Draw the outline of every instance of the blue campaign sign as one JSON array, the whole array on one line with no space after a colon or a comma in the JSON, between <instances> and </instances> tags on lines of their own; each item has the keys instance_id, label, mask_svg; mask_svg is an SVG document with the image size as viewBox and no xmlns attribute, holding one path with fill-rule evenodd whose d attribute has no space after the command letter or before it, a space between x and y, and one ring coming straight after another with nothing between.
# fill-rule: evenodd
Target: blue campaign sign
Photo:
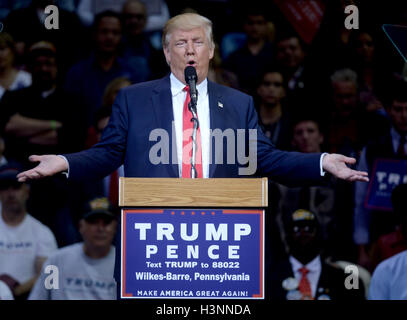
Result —
<instances>
[{"instance_id":1,"label":"blue campaign sign","mask_svg":"<svg viewBox=\"0 0 407 320\"><path fill-rule=\"evenodd\" d=\"M365 207L369 209L385 210L392 210L391 195L394 188L401 183L407 183L407 160L378 159L374 164L367 195L365 201Z\"/></svg>"},{"instance_id":2,"label":"blue campaign sign","mask_svg":"<svg viewBox=\"0 0 407 320\"><path fill-rule=\"evenodd\" d=\"M134 298L229 299L264 299L264 210L176 209L161 209L157 210L143 209L122 209L121 298Z\"/></svg>"}]
</instances>

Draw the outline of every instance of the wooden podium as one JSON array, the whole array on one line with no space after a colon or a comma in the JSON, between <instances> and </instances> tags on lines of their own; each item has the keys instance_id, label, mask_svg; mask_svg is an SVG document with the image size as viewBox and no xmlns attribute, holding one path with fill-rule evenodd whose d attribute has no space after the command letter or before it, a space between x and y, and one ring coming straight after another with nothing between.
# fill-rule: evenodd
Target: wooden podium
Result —
<instances>
[{"instance_id":1,"label":"wooden podium","mask_svg":"<svg viewBox=\"0 0 407 320\"><path fill-rule=\"evenodd\" d=\"M201 179L166 178L120 178L119 189L119 205L121 209L121 298L161 298L264 299L264 209L268 204L268 191L267 178L223 178Z\"/></svg>"}]
</instances>

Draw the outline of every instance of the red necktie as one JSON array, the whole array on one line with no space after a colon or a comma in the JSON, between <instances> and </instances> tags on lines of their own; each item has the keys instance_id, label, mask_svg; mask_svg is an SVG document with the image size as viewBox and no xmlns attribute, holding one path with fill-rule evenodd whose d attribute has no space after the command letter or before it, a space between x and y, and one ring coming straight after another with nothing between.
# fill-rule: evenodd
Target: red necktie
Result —
<instances>
[{"instance_id":1,"label":"red necktie","mask_svg":"<svg viewBox=\"0 0 407 320\"><path fill-rule=\"evenodd\" d=\"M118 170L116 170L110 175L109 190L109 196L108 194L109 200L113 206L118 206L118 186L119 188L118 181L119 177L118 176Z\"/></svg>"},{"instance_id":2,"label":"red necktie","mask_svg":"<svg viewBox=\"0 0 407 320\"><path fill-rule=\"evenodd\" d=\"M307 277L307 275L309 271L306 267L303 267L299 269L299 270L302 276L301 277L299 284L299 290L302 295L302 300L311 300L313 299L312 295L311 286L309 281Z\"/></svg>"},{"instance_id":3,"label":"red necktie","mask_svg":"<svg viewBox=\"0 0 407 320\"><path fill-rule=\"evenodd\" d=\"M403 158L406 156L405 149L404 144L405 146L406 140L406 136L404 135L403 134L400 138L399 146L397 152L398 157Z\"/></svg>"},{"instance_id":4,"label":"red necktie","mask_svg":"<svg viewBox=\"0 0 407 320\"><path fill-rule=\"evenodd\" d=\"M193 127L192 114L188 107L188 105L191 99L190 97L189 86L186 86L183 90L187 92L186 101L185 99L183 110L183 139L182 162L182 178L191 178L191 167L192 145L192 137ZM197 173L196 178L203 178L202 165L202 156L201 141L200 128L198 127L196 138L197 145L196 152L195 166Z\"/></svg>"}]
</instances>

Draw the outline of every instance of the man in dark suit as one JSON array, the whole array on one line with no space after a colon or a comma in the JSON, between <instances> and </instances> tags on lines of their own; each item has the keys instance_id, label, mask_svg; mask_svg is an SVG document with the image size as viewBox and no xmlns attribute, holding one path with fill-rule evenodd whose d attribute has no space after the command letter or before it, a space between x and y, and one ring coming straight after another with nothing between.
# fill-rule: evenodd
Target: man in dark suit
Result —
<instances>
[{"instance_id":1,"label":"man in dark suit","mask_svg":"<svg viewBox=\"0 0 407 320\"><path fill-rule=\"evenodd\" d=\"M346 289L346 279L347 276L343 270L327 263L321 255L322 242L320 225L315 214L308 210L298 209L291 214L285 217L286 241L289 248L289 253L288 257L279 261L272 261L266 271L266 289L268 293L267 298L274 300L318 300L363 299L364 295L364 287L360 286L356 289Z\"/></svg>"},{"instance_id":2,"label":"man in dark suit","mask_svg":"<svg viewBox=\"0 0 407 320\"><path fill-rule=\"evenodd\" d=\"M171 75L161 79L134 85L120 91L114 105L109 123L103 133L101 142L86 151L62 156L56 155L31 156L29 160L40 163L34 168L21 173L18 177L20 181L40 178L62 172L67 172L70 179L86 179L101 178L112 172L124 163L125 177L190 177L191 167L189 154L183 150L190 151L190 134L184 134L189 130L183 130L191 121L191 114L187 107L190 96L184 77L184 71L187 66L192 66L196 69L198 98L197 109L200 125L197 137L198 150L196 154L197 178L237 177L246 174L252 174L257 170L277 181L290 185L321 182L325 171L343 179L368 181L364 173L352 170L345 165L355 163L354 159L335 154L312 154L290 153L277 150L261 131L251 97L238 91L207 81L209 63L214 53L214 46L211 20L196 14L182 14L169 20L164 28L163 35L163 43L164 53L171 70ZM237 149L227 152L228 143L223 140L219 143L211 144L210 128L218 133L214 135L223 138L222 133L235 137L238 142ZM240 155L242 146L253 145L257 151L249 154L257 161L244 162L246 147ZM243 131L245 137L242 142L238 135Z\"/></svg>"}]
</instances>

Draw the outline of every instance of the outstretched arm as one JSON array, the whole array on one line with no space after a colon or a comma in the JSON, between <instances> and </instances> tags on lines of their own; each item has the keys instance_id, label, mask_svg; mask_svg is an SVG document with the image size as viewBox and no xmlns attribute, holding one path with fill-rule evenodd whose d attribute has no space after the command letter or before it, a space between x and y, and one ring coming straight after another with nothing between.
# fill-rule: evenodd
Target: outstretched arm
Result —
<instances>
[{"instance_id":1,"label":"outstretched arm","mask_svg":"<svg viewBox=\"0 0 407 320\"><path fill-rule=\"evenodd\" d=\"M40 162L35 168L22 172L17 176L20 182L51 176L55 174L69 170L69 178L76 179L80 179L87 178L91 179L96 178L101 178L112 172L121 165L126 146L127 132L127 101L122 91L120 91L113 106L112 113L109 123L103 133L101 141L90 149L75 153L68 154L64 154L65 158L57 155L33 155L29 157L30 162Z\"/></svg>"}]
</instances>

